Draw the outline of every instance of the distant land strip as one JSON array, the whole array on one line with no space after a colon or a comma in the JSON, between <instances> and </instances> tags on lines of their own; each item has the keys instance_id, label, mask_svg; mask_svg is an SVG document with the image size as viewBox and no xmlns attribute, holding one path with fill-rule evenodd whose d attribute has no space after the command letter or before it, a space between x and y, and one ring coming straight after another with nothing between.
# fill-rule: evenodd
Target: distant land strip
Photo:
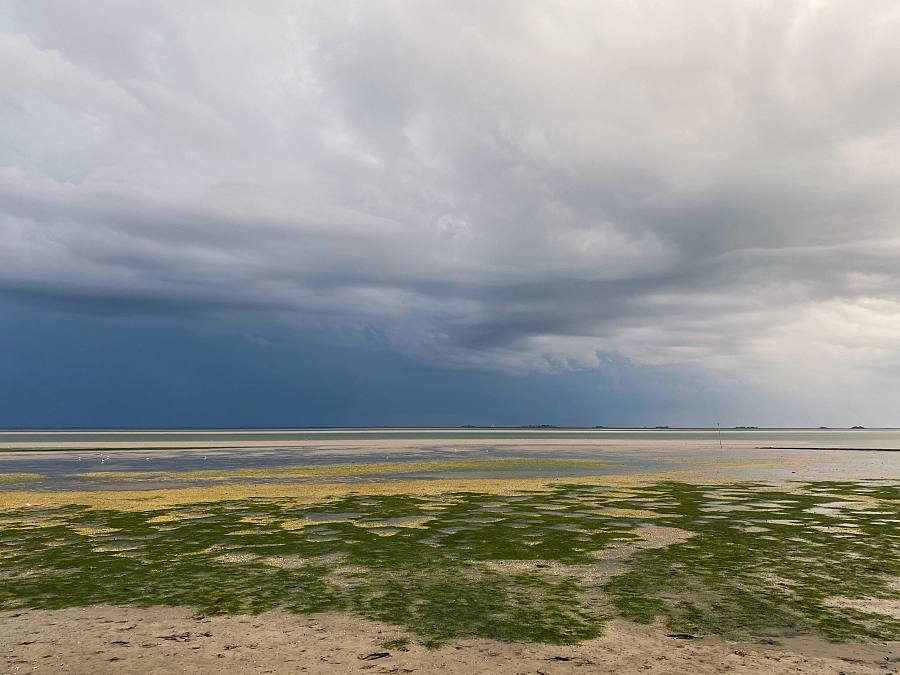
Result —
<instances>
[{"instance_id":1,"label":"distant land strip","mask_svg":"<svg viewBox=\"0 0 900 675\"><path fill-rule=\"evenodd\" d=\"M799 446L756 446L756 449L764 449L769 450L773 449L800 450L837 450L848 451L871 452L900 452L900 448L878 448L856 447L821 447Z\"/></svg>"}]
</instances>

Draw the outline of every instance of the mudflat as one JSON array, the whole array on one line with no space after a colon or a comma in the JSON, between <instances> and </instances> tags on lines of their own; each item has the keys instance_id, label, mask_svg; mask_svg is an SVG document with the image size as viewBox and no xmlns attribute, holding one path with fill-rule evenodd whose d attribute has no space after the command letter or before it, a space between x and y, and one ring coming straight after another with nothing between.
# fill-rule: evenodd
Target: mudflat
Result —
<instances>
[{"instance_id":1,"label":"mudflat","mask_svg":"<svg viewBox=\"0 0 900 675\"><path fill-rule=\"evenodd\" d=\"M212 452L188 460L176 452L170 465L135 471L134 461L103 452L72 471L37 469L20 453L22 472L6 471L0 498L0 641L7 671L96 672L217 671L252 672L585 672L890 672L900 665L900 475L897 453L740 450L678 445L652 449L506 440L487 447L480 443L389 441L377 446L321 446L271 456L265 466L231 466Z\"/></svg>"}]
</instances>

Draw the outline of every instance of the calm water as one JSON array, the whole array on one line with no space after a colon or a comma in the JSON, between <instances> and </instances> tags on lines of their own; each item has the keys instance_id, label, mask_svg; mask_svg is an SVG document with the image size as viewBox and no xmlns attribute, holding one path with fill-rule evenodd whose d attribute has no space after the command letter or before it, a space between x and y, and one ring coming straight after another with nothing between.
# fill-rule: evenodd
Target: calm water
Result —
<instances>
[{"instance_id":1,"label":"calm water","mask_svg":"<svg viewBox=\"0 0 900 675\"><path fill-rule=\"evenodd\" d=\"M486 441L508 439L581 439L601 441L678 441L717 442L720 433L713 429L692 429L688 430L660 429L534 430L516 429L400 429L372 430L187 430L57 431L0 431L0 447L13 447L17 444L51 444L66 443L89 449L96 443L104 444L158 443L162 445L181 444L187 446L221 442L226 446L244 442L251 443L270 442L273 446L288 445L295 442L339 440L353 442L372 440L444 440L465 439ZM852 430L842 429L740 430L722 429L721 434L723 442L734 441L750 442L760 446L788 446L870 448L900 448L900 429L870 429Z\"/></svg>"},{"instance_id":2,"label":"calm water","mask_svg":"<svg viewBox=\"0 0 900 675\"><path fill-rule=\"evenodd\" d=\"M536 460L534 467L523 467L511 473L493 471L482 476L477 470L454 474L458 477L512 478L593 475L597 469L581 467L546 470L539 460L568 459L603 459L602 474L661 472L695 467L710 460L777 460L804 457L818 478L900 478L900 452L848 452L796 450L765 450L759 448L900 448L900 430L721 430L722 450L717 430L466 430L458 429L394 430L340 430L63 431L0 432L0 447L11 449L36 444L67 444L67 449L0 452L0 473L39 473L47 478L40 484L7 485L2 489L131 489L135 485L112 478L115 472L186 472L200 470L270 469L340 463L412 462L465 459L487 460L526 456ZM765 473L776 478L799 478L798 468L792 463ZM498 443L504 440L542 440L547 444L521 446ZM81 475L102 471L109 476L101 482ZM162 478L157 485L151 480L140 485L149 488L172 486ZM435 477L411 467L406 477ZM369 444L381 440L401 440L397 447ZM135 443L148 443L150 448L127 447ZM254 478L257 482L279 479ZM339 444L315 443L338 440ZM567 439L583 442L566 444Z\"/></svg>"}]
</instances>

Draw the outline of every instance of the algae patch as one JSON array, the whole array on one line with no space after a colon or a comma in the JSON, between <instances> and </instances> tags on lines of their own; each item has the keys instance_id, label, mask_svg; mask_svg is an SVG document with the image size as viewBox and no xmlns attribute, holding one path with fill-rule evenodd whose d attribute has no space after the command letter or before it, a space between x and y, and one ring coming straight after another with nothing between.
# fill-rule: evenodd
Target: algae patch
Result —
<instances>
[{"instance_id":1,"label":"algae patch","mask_svg":"<svg viewBox=\"0 0 900 675\"><path fill-rule=\"evenodd\" d=\"M0 485L12 485L24 483L30 483L43 481L46 477L44 475L35 473L0 473Z\"/></svg>"},{"instance_id":2,"label":"algae patch","mask_svg":"<svg viewBox=\"0 0 900 675\"><path fill-rule=\"evenodd\" d=\"M623 486L612 482L533 482L502 490L478 490L485 482L433 481L420 491L403 493L400 484L368 484L331 492L308 489L301 498L265 486L256 492L177 491L179 499L151 500L129 492L118 509L112 500L86 506L69 505L56 493L47 505L1 509L0 558L3 562L0 609L47 608L101 604L153 604L192 607L203 614L257 613L280 607L298 613L346 611L403 627L427 647L467 636L571 644L599 635L608 620L617 616L644 623L663 621L674 632L741 637L780 632L815 633L833 640L900 639L900 619L896 614L896 581L900 576L900 487L886 482L811 482L789 490L761 484L694 485L672 482Z\"/></svg>"}]
</instances>

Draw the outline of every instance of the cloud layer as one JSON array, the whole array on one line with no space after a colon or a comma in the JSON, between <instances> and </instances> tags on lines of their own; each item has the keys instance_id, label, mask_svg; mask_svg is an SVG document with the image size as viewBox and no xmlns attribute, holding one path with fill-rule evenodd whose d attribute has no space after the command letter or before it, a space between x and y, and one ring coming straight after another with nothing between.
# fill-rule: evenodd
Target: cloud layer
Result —
<instances>
[{"instance_id":1,"label":"cloud layer","mask_svg":"<svg viewBox=\"0 0 900 675\"><path fill-rule=\"evenodd\" d=\"M265 317L336 339L372 341L441 367L517 371L600 367L608 354L640 364L686 365L751 385L815 386L833 396L847 386L900 386L900 51L900 9L896 2L610 2L312 2L308 3L22 2L0 3L0 293L14 299L87 313L150 314L198 319Z\"/></svg>"}]
</instances>

